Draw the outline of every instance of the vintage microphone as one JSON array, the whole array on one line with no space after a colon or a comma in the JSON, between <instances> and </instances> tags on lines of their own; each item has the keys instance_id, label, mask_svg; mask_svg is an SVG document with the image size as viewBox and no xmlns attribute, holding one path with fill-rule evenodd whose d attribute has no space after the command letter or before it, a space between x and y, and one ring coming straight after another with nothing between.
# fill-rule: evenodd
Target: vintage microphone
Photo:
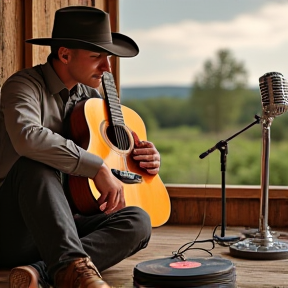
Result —
<instances>
[{"instance_id":1,"label":"vintage microphone","mask_svg":"<svg viewBox=\"0 0 288 288\"><path fill-rule=\"evenodd\" d=\"M283 114L288 110L288 86L287 81L281 73L277 72L269 72L259 78L259 83L262 105L262 115L261 119L262 129L262 145L261 168L261 194L260 205L259 228L255 235L255 237L246 239L230 246L230 253L237 257L252 259L280 259L288 257L288 244L277 241L274 241L268 222L269 183L269 166L270 144L270 128L274 118Z\"/></svg>"},{"instance_id":2,"label":"vintage microphone","mask_svg":"<svg viewBox=\"0 0 288 288\"><path fill-rule=\"evenodd\" d=\"M263 119L273 118L280 115L284 114L288 109L288 86L287 81L281 73L277 72L270 72L265 74L259 78L259 85L261 97L263 113Z\"/></svg>"}]
</instances>

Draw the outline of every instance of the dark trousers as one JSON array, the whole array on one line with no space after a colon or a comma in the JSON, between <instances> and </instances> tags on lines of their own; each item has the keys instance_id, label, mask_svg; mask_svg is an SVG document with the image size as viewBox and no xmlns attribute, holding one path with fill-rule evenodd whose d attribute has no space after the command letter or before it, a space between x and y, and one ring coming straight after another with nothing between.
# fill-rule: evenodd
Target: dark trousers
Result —
<instances>
[{"instance_id":1,"label":"dark trousers","mask_svg":"<svg viewBox=\"0 0 288 288\"><path fill-rule=\"evenodd\" d=\"M29 265L37 262L36 266L48 272L50 282L55 273L73 259L90 256L92 261L98 269L102 271L112 266L143 248L147 246L151 233L151 226L150 219L147 213L138 207L127 207L115 213L108 215L102 213L87 217L77 215L73 217L62 187L59 171L39 162L21 157L12 168L0 189L0 266L7 268L23 265Z\"/></svg>"}]
</instances>

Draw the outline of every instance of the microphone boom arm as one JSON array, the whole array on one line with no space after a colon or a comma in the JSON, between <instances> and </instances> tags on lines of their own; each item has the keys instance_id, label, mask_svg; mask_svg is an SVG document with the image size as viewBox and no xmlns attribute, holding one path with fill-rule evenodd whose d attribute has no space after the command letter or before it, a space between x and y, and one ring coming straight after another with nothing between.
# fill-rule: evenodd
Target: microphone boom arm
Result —
<instances>
[{"instance_id":1,"label":"microphone boom arm","mask_svg":"<svg viewBox=\"0 0 288 288\"><path fill-rule=\"evenodd\" d=\"M223 142L227 142L231 140L240 134L256 124L259 124L260 122L261 117L257 115L256 114L254 118L256 119L256 120L241 130L225 140L222 140L217 143L217 144L201 154L200 154L199 158L202 159L204 158L217 149L221 148L223 146Z\"/></svg>"}]
</instances>

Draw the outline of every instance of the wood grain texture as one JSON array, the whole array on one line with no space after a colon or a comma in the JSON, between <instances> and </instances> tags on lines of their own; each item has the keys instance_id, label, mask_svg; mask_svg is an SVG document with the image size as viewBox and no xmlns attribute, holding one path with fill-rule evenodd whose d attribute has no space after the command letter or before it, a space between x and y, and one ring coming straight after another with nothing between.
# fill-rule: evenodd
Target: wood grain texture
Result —
<instances>
[{"instance_id":1,"label":"wood grain texture","mask_svg":"<svg viewBox=\"0 0 288 288\"><path fill-rule=\"evenodd\" d=\"M152 229L152 236L148 247L107 270L102 273L103 278L111 285L115 288L133 288L133 269L139 263L146 261L164 258L171 256L173 251L175 251L188 242L193 241L200 231L200 226L178 225L167 225ZM229 248L217 245L213 251L212 249L213 256L218 256L231 261L236 266L236 280L238 288L288 288L288 259L280 260L263 260L259 261L255 260L248 260L232 257L229 253ZM211 238L214 227L205 226L197 240L205 240ZM0 288L8 288L7 280L9 271L1 271L0 272ZM193 250L186 253L185 256L190 258L197 257L206 257L209 255L201 251ZM228 227L226 231L226 235L238 235L245 228L237 227Z\"/></svg>"},{"instance_id":2,"label":"wood grain texture","mask_svg":"<svg viewBox=\"0 0 288 288\"><path fill-rule=\"evenodd\" d=\"M21 0L2 0L0 3L0 64L0 89L4 82L10 75L23 67L24 59L23 49L24 31L23 26L24 28L23 8Z\"/></svg>"},{"instance_id":3,"label":"wood grain texture","mask_svg":"<svg viewBox=\"0 0 288 288\"><path fill-rule=\"evenodd\" d=\"M202 223L205 218L205 225L216 225L221 223L222 218L221 214L222 204L222 191L220 185L193 185L165 184L171 200L171 214L168 223L173 224L189 224L198 225ZM261 189L260 186L226 186L226 223L230 226L259 226ZM286 186L272 186L269 188L268 223L271 227L288 227L288 213L286 212L288 208L288 190Z\"/></svg>"}]
</instances>

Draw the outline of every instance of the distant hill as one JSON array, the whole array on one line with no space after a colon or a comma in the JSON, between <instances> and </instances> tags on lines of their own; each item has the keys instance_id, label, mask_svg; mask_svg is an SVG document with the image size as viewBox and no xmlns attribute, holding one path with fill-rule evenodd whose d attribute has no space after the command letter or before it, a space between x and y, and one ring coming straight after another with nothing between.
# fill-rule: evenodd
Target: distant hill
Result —
<instances>
[{"instance_id":1,"label":"distant hill","mask_svg":"<svg viewBox=\"0 0 288 288\"><path fill-rule=\"evenodd\" d=\"M189 86L143 86L127 87L123 86L125 87L121 87L121 101L125 100L136 99L141 99L152 98L161 97L166 96L164 97L183 98L187 98L191 95L193 88ZM259 87L250 87L249 89L253 91L257 92L259 91Z\"/></svg>"},{"instance_id":2,"label":"distant hill","mask_svg":"<svg viewBox=\"0 0 288 288\"><path fill-rule=\"evenodd\" d=\"M138 86L140 87L121 87L121 100L137 99L141 99L159 97L165 96L167 97L171 97L186 98L190 96L191 91L191 87L181 86L148 86L142 87Z\"/></svg>"}]
</instances>

